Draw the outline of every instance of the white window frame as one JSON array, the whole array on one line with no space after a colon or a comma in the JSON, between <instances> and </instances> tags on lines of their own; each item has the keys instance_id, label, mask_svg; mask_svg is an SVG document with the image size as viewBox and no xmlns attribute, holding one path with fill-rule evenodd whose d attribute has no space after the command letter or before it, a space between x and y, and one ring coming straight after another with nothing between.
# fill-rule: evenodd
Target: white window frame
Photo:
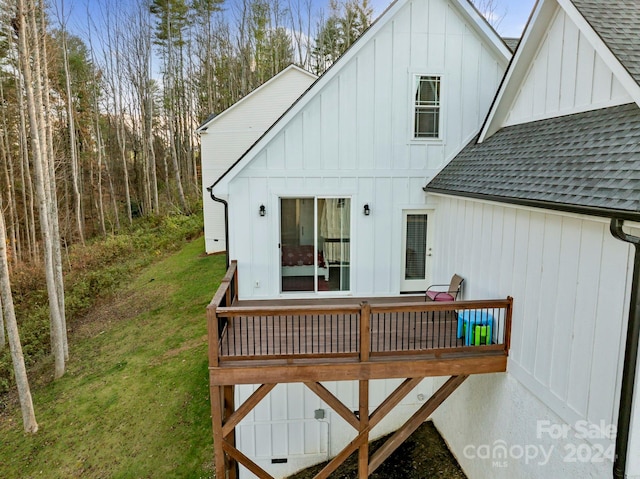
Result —
<instances>
[{"instance_id":1,"label":"white window frame","mask_svg":"<svg viewBox=\"0 0 640 479\"><path fill-rule=\"evenodd\" d=\"M413 72L410 76L411 83L409 88L410 94L410 120L411 128L410 137L412 142L443 142L443 136L443 75L436 73ZM438 119L437 136L416 136L416 110L421 107L437 108L438 112ZM439 96L436 105L419 105L416 99L416 95L418 83L424 77L437 79L439 86Z\"/></svg>"}]
</instances>

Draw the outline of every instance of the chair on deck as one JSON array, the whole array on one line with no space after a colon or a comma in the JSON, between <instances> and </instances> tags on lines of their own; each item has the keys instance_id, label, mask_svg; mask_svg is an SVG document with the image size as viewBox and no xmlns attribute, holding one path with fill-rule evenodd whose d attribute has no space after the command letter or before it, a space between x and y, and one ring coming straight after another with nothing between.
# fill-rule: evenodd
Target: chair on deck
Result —
<instances>
[{"instance_id":1,"label":"chair on deck","mask_svg":"<svg viewBox=\"0 0 640 479\"><path fill-rule=\"evenodd\" d=\"M435 284L428 287L425 294L425 301L455 301L461 289L461 286L464 280L461 276L454 274L449 284Z\"/></svg>"}]
</instances>

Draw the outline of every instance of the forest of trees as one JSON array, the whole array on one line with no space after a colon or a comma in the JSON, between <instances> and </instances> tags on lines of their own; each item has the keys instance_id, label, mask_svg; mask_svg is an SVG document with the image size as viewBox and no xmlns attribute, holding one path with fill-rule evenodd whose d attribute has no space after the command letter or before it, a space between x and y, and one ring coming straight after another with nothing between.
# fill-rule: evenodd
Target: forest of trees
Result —
<instances>
[{"instance_id":1,"label":"forest of trees","mask_svg":"<svg viewBox=\"0 0 640 479\"><path fill-rule=\"evenodd\" d=\"M48 4L42 0L0 0L0 176L11 264L41 259L41 237L37 206L37 184L31 128L42 128L43 166L48 167L52 198L56 200L60 238L64 247L97 235L107 235L130 223L134 217L176 210L189 212L199 195L198 139L193 130L211 114L217 114L292 63L320 74L370 25L372 12L365 0L331 1L326 12L316 10L308 0L243 0L97 0L81 15L76 0L73 13L63 0ZM25 56L32 69L29 82L21 62L18 11L22 7L29 18L25 24ZM35 96L36 125L30 125L27 90L31 87ZM87 25L77 25L81 17Z\"/></svg>"},{"instance_id":2,"label":"forest of trees","mask_svg":"<svg viewBox=\"0 0 640 479\"><path fill-rule=\"evenodd\" d=\"M9 345L22 407L25 431L37 431L18 331L10 277L25 265L44 268L49 309L51 346L56 378L63 376L69 355L64 297L65 253L72 245L115 233L130 226L136 217L177 213L189 214L199 207L200 188L197 126L210 115L219 113L293 62L320 75L370 25L372 12L365 0L331 0L325 13L307 0L195 0L93 0L84 4L80 13L78 1L0 0L0 312L0 351Z\"/></svg>"},{"instance_id":3,"label":"forest of trees","mask_svg":"<svg viewBox=\"0 0 640 479\"><path fill-rule=\"evenodd\" d=\"M27 432L37 430L28 388L11 291L11 275L25 264L44 268L50 320L51 349L57 378L63 375L69 354L64 299L64 253L70 246L116 233L132 224L134 218L178 212L188 214L199 208L200 188L197 126L211 114L218 114L293 62L317 74L323 73L372 23L372 10L367 0L330 0L324 10L311 0L90 0L0 0L0 351L9 345Z\"/></svg>"}]
</instances>

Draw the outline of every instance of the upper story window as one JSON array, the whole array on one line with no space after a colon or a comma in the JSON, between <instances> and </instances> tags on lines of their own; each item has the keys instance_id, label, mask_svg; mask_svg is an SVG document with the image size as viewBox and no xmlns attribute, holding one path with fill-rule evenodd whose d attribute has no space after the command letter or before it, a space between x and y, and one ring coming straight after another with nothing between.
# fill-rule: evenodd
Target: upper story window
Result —
<instances>
[{"instance_id":1,"label":"upper story window","mask_svg":"<svg viewBox=\"0 0 640 479\"><path fill-rule=\"evenodd\" d=\"M440 84L441 80L439 76L416 75L414 89L414 133L413 135L415 139L436 139L440 137Z\"/></svg>"}]
</instances>

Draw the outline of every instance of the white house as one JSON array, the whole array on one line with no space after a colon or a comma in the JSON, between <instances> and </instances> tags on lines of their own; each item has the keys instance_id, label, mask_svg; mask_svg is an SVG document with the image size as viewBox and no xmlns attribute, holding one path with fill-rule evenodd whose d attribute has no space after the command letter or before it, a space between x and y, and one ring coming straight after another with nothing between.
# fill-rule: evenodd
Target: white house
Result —
<instances>
[{"instance_id":1,"label":"white house","mask_svg":"<svg viewBox=\"0 0 640 479\"><path fill-rule=\"evenodd\" d=\"M212 194L229 205L229 258L237 260L240 298L244 301L267 299L390 296L421 292L431 283L451 278L452 271L436 276L431 268L440 251L433 242L439 236L434 223L434 207L422 187L478 133L512 55L509 49L468 0L397 0L322 77L213 185ZM281 384L239 425L237 442L244 453L276 478L332 456L353 438L347 424L301 384ZM431 395L432 379L426 379L374 433L379 436L394 429ZM353 410L358 410L358 384L347 381L324 384ZM372 410L399 381L383 380L372 383ZM237 402L244 401L255 388L244 386L236 387ZM319 420L316 410L330 411Z\"/></svg>"},{"instance_id":2,"label":"white house","mask_svg":"<svg viewBox=\"0 0 640 479\"><path fill-rule=\"evenodd\" d=\"M640 230L640 2L619 0L540 0L536 6L479 137L473 141L425 187L436 214L434 246L439 253L434 259L434 275L442 276L454 271L464 276L466 297L483 297L507 294L514 296L514 315L507 375L472 376L433 416L435 421L469 478L640 478L640 413L637 376L634 387L633 364L637 357L640 254L620 238L637 242ZM611 431L619 425L617 441Z\"/></svg>"},{"instance_id":3,"label":"white house","mask_svg":"<svg viewBox=\"0 0 640 479\"><path fill-rule=\"evenodd\" d=\"M265 132L318 77L294 65L290 65L268 81L219 114L208 118L197 130L201 137L201 152L205 245L207 253L226 251L224 210L222 205L212 201L206 188L217 180Z\"/></svg>"}]
</instances>

